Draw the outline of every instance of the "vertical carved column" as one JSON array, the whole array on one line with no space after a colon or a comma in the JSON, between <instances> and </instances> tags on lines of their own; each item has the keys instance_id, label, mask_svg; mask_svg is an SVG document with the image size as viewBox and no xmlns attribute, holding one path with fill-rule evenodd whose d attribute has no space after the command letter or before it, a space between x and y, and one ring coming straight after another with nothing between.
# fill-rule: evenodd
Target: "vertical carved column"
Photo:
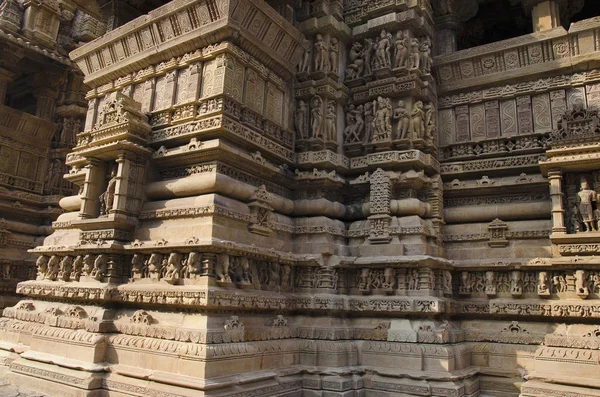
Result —
<instances>
[{"instance_id":1,"label":"vertical carved column","mask_svg":"<svg viewBox=\"0 0 600 397\"><path fill-rule=\"evenodd\" d=\"M436 53L439 55L455 52L458 48L457 43L457 31L460 25L460 20L457 14L447 14L442 16L436 17L435 21L436 33Z\"/></svg>"},{"instance_id":2,"label":"vertical carved column","mask_svg":"<svg viewBox=\"0 0 600 397\"><path fill-rule=\"evenodd\" d=\"M54 114L56 101L58 96L58 92L50 88L43 87L36 90L35 94L37 102L36 116L47 120L51 120Z\"/></svg>"},{"instance_id":3,"label":"vertical carved column","mask_svg":"<svg viewBox=\"0 0 600 397\"><path fill-rule=\"evenodd\" d=\"M117 180L115 188L115 194L113 206L109 213L123 214L127 214L126 206L128 187L130 182L128 176L132 170L131 160L128 157L126 153L121 153L118 157L116 161L118 165L117 174L116 176Z\"/></svg>"},{"instance_id":4,"label":"vertical carved column","mask_svg":"<svg viewBox=\"0 0 600 397\"><path fill-rule=\"evenodd\" d=\"M198 100L201 94L202 72L202 62L197 62L189 65L190 73L189 71L188 84L189 90L187 99L194 101Z\"/></svg>"},{"instance_id":5,"label":"vertical carved column","mask_svg":"<svg viewBox=\"0 0 600 397\"><path fill-rule=\"evenodd\" d=\"M12 80L14 74L2 68L0 68L0 104L4 104L5 99L8 86L8 85Z\"/></svg>"},{"instance_id":6,"label":"vertical carved column","mask_svg":"<svg viewBox=\"0 0 600 397\"><path fill-rule=\"evenodd\" d=\"M370 183L370 214L369 218L370 224L370 233L369 240L373 243L388 243L391 239L389 228L391 218L390 213L391 187L391 183L390 178L385 171L379 168L372 175Z\"/></svg>"},{"instance_id":7,"label":"vertical carved column","mask_svg":"<svg viewBox=\"0 0 600 397\"><path fill-rule=\"evenodd\" d=\"M566 234L566 229L564 223L564 213L562 187L562 175L560 171L549 171L548 176L550 187L550 195L552 203L552 223L553 221L552 233L561 234Z\"/></svg>"},{"instance_id":8,"label":"vertical carved column","mask_svg":"<svg viewBox=\"0 0 600 397\"><path fill-rule=\"evenodd\" d=\"M94 159L89 159L85 167L86 169L86 178L83 187L83 191L81 197L82 203L79 217L83 219L97 217L98 213L98 199L100 192L100 183L105 170L103 164L100 160Z\"/></svg>"},{"instance_id":9,"label":"vertical carved column","mask_svg":"<svg viewBox=\"0 0 600 397\"><path fill-rule=\"evenodd\" d=\"M88 108L84 129L86 131L91 131L93 128L96 122L97 112L99 103L99 99L96 97L92 98L90 98L88 104Z\"/></svg>"}]
</instances>

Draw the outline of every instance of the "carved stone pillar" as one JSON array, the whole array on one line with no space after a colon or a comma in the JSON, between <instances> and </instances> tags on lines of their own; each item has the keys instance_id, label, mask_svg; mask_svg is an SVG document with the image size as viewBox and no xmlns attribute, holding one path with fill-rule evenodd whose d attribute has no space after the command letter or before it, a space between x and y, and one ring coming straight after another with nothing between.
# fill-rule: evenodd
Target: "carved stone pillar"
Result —
<instances>
[{"instance_id":1,"label":"carved stone pillar","mask_svg":"<svg viewBox=\"0 0 600 397\"><path fill-rule=\"evenodd\" d=\"M117 180L115 188L115 194L113 206L109 213L126 214L128 212L126 208L127 194L130 182L128 176L132 170L131 160L126 156L128 155L124 153L119 155L116 161L118 167L116 176Z\"/></svg>"},{"instance_id":2,"label":"carved stone pillar","mask_svg":"<svg viewBox=\"0 0 600 397\"><path fill-rule=\"evenodd\" d=\"M457 43L457 32L460 26L460 20L458 15L454 14L449 14L437 17L435 20L436 34L436 38L435 42L436 54L439 55L455 52L458 48Z\"/></svg>"},{"instance_id":3,"label":"carved stone pillar","mask_svg":"<svg viewBox=\"0 0 600 397\"><path fill-rule=\"evenodd\" d=\"M556 0L526 0L523 4L527 11L531 11L532 17L533 31L536 32L550 30L560 26L561 23L560 18L560 13L559 2Z\"/></svg>"},{"instance_id":4,"label":"carved stone pillar","mask_svg":"<svg viewBox=\"0 0 600 397\"><path fill-rule=\"evenodd\" d=\"M553 221L552 233L561 234L566 234L566 229L564 223L564 213L562 187L562 175L560 171L549 171L548 176L550 187L550 195L552 203L552 223Z\"/></svg>"},{"instance_id":5,"label":"carved stone pillar","mask_svg":"<svg viewBox=\"0 0 600 397\"><path fill-rule=\"evenodd\" d=\"M35 94L37 102L36 116L40 118L48 120L52 120L55 111L56 101L58 96L58 92L50 88L43 87L36 90Z\"/></svg>"},{"instance_id":6,"label":"carved stone pillar","mask_svg":"<svg viewBox=\"0 0 600 397\"><path fill-rule=\"evenodd\" d=\"M100 194L100 182L104 174L104 165L100 160L94 159L89 159L85 167L86 169L86 178L83 186L83 190L81 195L82 203L79 217L83 219L94 218L98 216L98 198Z\"/></svg>"},{"instance_id":7,"label":"carved stone pillar","mask_svg":"<svg viewBox=\"0 0 600 397\"><path fill-rule=\"evenodd\" d=\"M0 104L4 104L5 99L8 86L8 85L12 80L14 74L4 69L0 68Z\"/></svg>"}]
</instances>

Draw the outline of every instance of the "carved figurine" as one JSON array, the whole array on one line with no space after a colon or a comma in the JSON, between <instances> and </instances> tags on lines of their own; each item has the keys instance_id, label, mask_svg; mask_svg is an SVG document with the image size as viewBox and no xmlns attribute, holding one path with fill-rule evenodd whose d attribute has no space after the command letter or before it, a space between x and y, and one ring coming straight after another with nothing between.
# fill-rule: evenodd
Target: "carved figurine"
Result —
<instances>
[{"instance_id":1,"label":"carved figurine","mask_svg":"<svg viewBox=\"0 0 600 397\"><path fill-rule=\"evenodd\" d=\"M421 55L419 43L418 39L414 38L413 38L411 42L411 49L409 57L409 61L410 65L409 67L411 70L415 70L420 68L421 59Z\"/></svg>"},{"instance_id":2,"label":"carved figurine","mask_svg":"<svg viewBox=\"0 0 600 397\"><path fill-rule=\"evenodd\" d=\"M366 291L370 290L370 269L368 268L363 268L361 271L358 287L360 291Z\"/></svg>"},{"instance_id":3,"label":"carved figurine","mask_svg":"<svg viewBox=\"0 0 600 397\"><path fill-rule=\"evenodd\" d=\"M350 104L346 112L346 126L344 129L344 143L352 143L356 142L360 140L356 133L356 123L355 106L352 104Z\"/></svg>"},{"instance_id":4,"label":"carved figurine","mask_svg":"<svg viewBox=\"0 0 600 397\"><path fill-rule=\"evenodd\" d=\"M382 288L386 290L390 290L394 288L395 282L395 273L396 273L394 268L386 268L384 271L384 281L382 285Z\"/></svg>"},{"instance_id":5,"label":"carved figurine","mask_svg":"<svg viewBox=\"0 0 600 397\"><path fill-rule=\"evenodd\" d=\"M449 271L445 270L443 273L443 290L445 294L452 294L452 289L453 291L452 284L452 275Z\"/></svg>"},{"instance_id":6,"label":"carved figurine","mask_svg":"<svg viewBox=\"0 0 600 397\"><path fill-rule=\"evenodd\" d=\"M496 295L497 289L496 277L496 273L493 271L487 271L485 274L486 280L485 289L485 293L488 295Z\"/></svg>"},{"instance_id":7,"label":"carved figurine","mask_svg":"<svg viewBox=\"0 0 600 397\"><path fill-rule=\"evenodd\" d=\"M251 276L251 272L250 265L249 261L247 257L240 257L239 262L239 266L241 267L242 271L242 283L247 284L251 284L252 281Z\"/></svg>"},{"instance_id":8,"label":"carved figurine","mask_svg":"<svg viewBox=\"0 0 600 397\"><path fill-rule=\"evenodd\" d=\"M58 278L61 280L65 281L69 281L70 279L71 274L73 265L73 260L71 256L67 255L61 260L60 265L60 270L58 274Z\"/></svg>"},{"instance_id":9,"label":"carved figurine","mask_svg":"<svg viewBox=\"0 0 600 397\"><path fill-rule=\"evenodd\" d=\"M58 256L54 255L52 255L48 263L48 268L46 275L46 279L50 280L51 281L56 281L59 272L60 266L60 260Z\"/></svg>"},{"instance_id":10,"label":"carved figurine","mask_svg":"<svg viewBox=\"0 0 600 397\"><path fill-rule=\"evenodd\" d=\"M311 101L311 126L312 138L317 138L322 136L323 112L322 106L323 102L320 96L314 96Z\"/></svg>"},{"instance_id":11,"label":"carved figurine","mask_svg":"<svg viewBox=\"0 0 600 397\"><path fill-rule=\"evenodd\" d=\"M88 254L84 256L83 260L82 275L87 276L89 276L93 268L93 257Z\"/></svg>"},{"instance_id":12,"label":"carved figurine","mask_svg":"<svg viewBox=\"0 0 600 397\"><path fill-rule=\"evenodd\" d=\"M348 55L349 59L349 63L346 69L346 76L347 80L350 80L362 77L364 72L365 62L363 58L364 54L364 51L362 46L359 42L355 42L351 47Z\"/></svg>"},{"instance_id":13,"label":"carved figurine","mask_svg":"<svg viewBox=\"0 0 600 397\"><path fill-rule=\"evenodd\" d=\"M131 271L133 279L134 278L142 278L142 273L144 269L144 259L143 255L139 254L134 254L134 255L131 262L132 266Z\"/></svg>"},{"instance_id":14,"label":"carved figurine","mask_svg":"<svg viewBox=\"0 0 600 397\"><path fill-rule=\"evenodd\" d=\"M310 64L310 52L309 50L305 50L301 59L298 65L298 71L301 72L307 73L309 72ZM311 44L308 40L304 40L305 46L306 47L307 47Z\"/></svg>"},{"instance_id":15,"label":"carved figurine","mask_svg":"<svg viewBox=\"0 0 600 397\"><path fill-rule=\"evenodd\" d=\"M230 266L229 255L224 253L218 255L216 264L215 269L215 273L218 281L222 283L231 283L231 279L229 273L229 268Z\"/></svg>"},{"instance_id":16,"label":"carved figurine","mask_svg":"<svg viewBox=\"0 0 600 397\"><path fill-rule=\"evenodd\" d=\"M365 131L365 124L363 116L364 114L364 109L363 105L359 105L356 109L354 113L355 123L355 137L356 135L360 143L361 140L362 142L362 137Z\"/></svg>"},{"instance_id":17,"label":"carved figurine","mask_svg":"<svg viewBox=\"0 0 600 397\"><path fill-rule=\"evenodd\" d=\"M376 107L375 102L368 102L364 104L365 127L365 136L364 143L370 143L373 138L373 133L375 126L375 119L374 110Z\"/></svg>"},{"instance_id":18,"label":"carved figurine","mask_svg":"<svg viewBox=\"0 0 600 397\"><path fill-rule=\"evenodd\" d=\"M113 208L117 178L114 169L111 173L111 178L108 183L106 191L100 195L100 201L101 205L100 214L102 216L107 215Z\"/></svg>"},{"instance_id":19,"label":"carved figurine","mask_svg":"<svg viewBox=\"0 0 600 397\"><path fill-rule=\"evenodd\" d=\"M421 64L423 71L427 74L431 72L432 64L433 63L431 53L431 40L427 35L423 40L421 44Z\"/></svg>"},{"instance_id":20,"label":"carved figurine","mask_svg":"<svg viewBox=\"0 0 600 397\"><path fill-rule=\"evenodd\" d=\"M308 134L307 117L308 111L305 101L300 100L297 107L295 117L295 125L297 133L299 139L308 139Z\"/></svg>"},{"instance_id":21,"label":"carved figurine","mask_svg":"<svg viewBox=\"0 0 600 397\"><path fill-rule=\"evenodd\" d=\"M425 121L424 121L426 137L431 144L435 143L436 127L436 118L435 109L433 103L429 102L424 106L425 116Z\"/></svg>"},{"instance_id":22,"label":"carved figurine","mask_svg":"<svg viewBox=\"0 0 600 397\"><path fill-rule=\"evenodd\" d=\"M176 284L180 277L181 267L181 259L180 254L176 253L171 253L168 258L166 268L163 269L164 274L163 276L163 280L172 285Z\"/></svg>"},{"instance_id":23,"label":"carved figurine","mask_svg":"<svg viewBox=\"0 0 600 397\"><path fill-rule=\"evenodd\" d=\"M75 281L79 281L82 274L83 266L84 262L83 260L83 256L79 255L74 259L73 266L71 275L71 279Z\"/></svg>"},{"instance_id":24,"label":"carved figurine","mask_svg":"<svg viewBox=\"0 0 600 397\"><path fill-rule=\"evenodd\" d=\"M323 71L325 72L329 70L328 46L325 42L321 34L317 34L315 40L314 49L315 47L314 57L315 67L315 71Z\"/></svg>"},{"instance_id":25,"label":"carved figurine","mask_svg":"<svg viewBox=\"0 0 600 397\"><path fill-rule=\"evenodd\" d=\"M407 65L409 52L407 44L406 39L402 30L400 30L396 33L395 46L395 58L394 67L399 68L406 67Z\"/></svg>"},{"instance_id":26,"label":"carved figurine","mask_svg":"<svg viewBox=\"0 0 600 397\"><path fill-rule=\"evenodd\" d=\"M271 262L268 266L269 274L269 280L268 285L273 286L279 286L280 284L280 264L277 262Z\"/></svg>"},{"instance_id":27,"label":"carved figurine","mask_svg":"<svg viewBox=\"0 0 600 397\"><path fill-rule=\"evenodd\" d=\"M387 98L378 97L376 102L375 123L375 129L373 139L373 141L383 141L391 139L391 117L392 115L391 100Z\"/></svg>"},{"instance_id":28,"label":"carved figurine","mask_svg":"<svg viewBox=\"0 0 600 397\"><path fill-rule=\"evenodd\" d=\"M333 37L330 41L329 50L329 67L331 72L337 73L338 68L339 50L339 43L337 39L338 38Z\"/></svg>"},{"instance_id":29,"label":"carved figurine","mask_svg":"<svg viewBox=\"0 0 600 397\"><path fill-rule=\"evenodd\" d=\"M159 277L161 272L162 266L162 257L161 255L153 252L147 262L148 275L149 277L157 280Z\"/></svg>"},{"instance_id":30,"label":"carved figurine","mask_svg":"<svg viewBox=\"0 0 600 397\"><path fill-rule=\"evenodd\" d=\"M419 270L415 269L412 269L409 274L410 274L409 278L408 287L409 290L420 290L420 275Z\"/></svg>"},{"instance_id":31,"label":"carved figurine","mask_svg":"<svg viewBox=\"0 0 600 397\"><path fill-rule=\"evenodd\" d=\"M405 139L409 129L410 120L408 111L406 108L404 101L400 100L399 99L396 109L394 110L394 114L393 118L398 121L397 131L397 135L398 139Z\"/></svg>"},{"instance_id":32,"label":"carved figurine","mask_svg":"<svg viewBox=\"0 0 600 397\"><path fill-rule=\"evenodd\" d=\"M330 100L327 107L327 112L325 118L325 129L324 136L326 140L332 141L336 141L337 135L336 121L337 121L336 107L336 103Z\"/></svg>"},{"instance_id":33,"label":"carved figurine","mask_svg":"<svg viewBox=\"0 0 600 397\"><path fill-rule=\"evenodd\" d=\"M567 290L567 284L565 276L562 274L558 274L553 276L552 280L552 284L554 289L556 293L560 293L568 291Z\"/></svg>"},{"instance_id":34,"label":"carved figurine","mask_svg":"<svg viewBox=\"0 0 600 397\"><path fill-rule=\"evenodd\" d=\"M523 284L522 273L519 271L513 271L511 274L511 294L514 296L518 296L522 295L523 291Z\"/></svg>"},{"instance_id":35,"label":"carved figurine","mask_svg":"<svg viewBox=\"0 0 600 397\"><path fill-rule=\"evenodd\" d=\"M597 201L597 193L589 188L589 184L585 178L581 178L580 185L580 190L577 194L577 198L579 213L581 217L585 232L589 232L597 230L594 224L593 209L593 205L592 203Z\"/></svg>"},{"instance_id":36,"label":"carved figurine","mask_svg":"<svg viewBox=\"0 0 600 397\"><path fill-rule=\"evenodd\" d=\"M423 110L423 104L421 101L417 101L414 105L411 114L411 124L410 122L411 139L415 140L416 139L423 139L424 123L424 118L425 114Z\"/></svg>"},{"instance_id":37,"label":"carved figurine","mask_svg":"<svg viewBox=\"0 0 600 397\"><path fill-rule=\"evenodd\" d=\"M366 38L364 44L363 56L364 62L364 75L372 75L373 52L375 47L374 40Z\"/></svg>"},{"instance_id":38,"label":"carved figurine","mask_svg":"<svg viewBox=\"0 0 600 397\"><path fill-rule=\"evenodd\" d=\"M96 257L94 262L94 266L90 275L93 278L98 281L102 282L107 272L108 258L105 254L101 254Z\"/></svg>"},{"instance_id":39,"label":"carved figurine","mask_svg":"<svg viewBox=\"0 0 600 397\"><path fill-rule=\"evenodd\" d=\"M183 273L185 278L190 278L194 275L200 274L202 269L202 259L200 253L196 252L197 251L193 251L189 253L188 258L184 261L183 268L184 268Z\"/></svg>"},{"instance_id":40,"label":"carved figurine","mask_svg":"<svg viewBox=\"0 0 600 397\"><path fill-rule=\"evenodd\" d=\"M466 271L462 271L461 274L460 284L459 291L462 294L469 294L472 292L471 277L470 273Z\"/></svg>"},{"instance_id":41,"label":"carved figurine","mask_svg":"<svg viewBox=\"0 0 600 397\"><path fill-rule=\"evenodd\" d=\"M392 36L385 29L381 31L380 35L375 51L376 60L376 64L378 69L389 67L391 67L391 48Z\"/></svg>"},{"instance_id":42,"label":"carved figurine","mask_svg":"<svg viewBox=\"0 0 600 397\"><path fill-rule=\"evenodd\" d=\"M538 295L549 295L550 293L548 285L549 281L548 273L544 271L541 271L538 273L537 290Z\"/></svg>"},{"instance_id":43,"label":"carved figurine","mask_svg":"<svg viewBox=\"0 0 600 397\"><path fill-rule=\"evenodd\" d=\"M289 288L291 285L291 267L288 265L283 265L282 268L281 283L281 287L284 288Z\"/></svg>"},{"instance_id":44,"label":"carved figurine","mask_svg":"<svg viewBox=\"0 0 600 397\"><path fill-rule=\"evenodd\" d=\"M40 255L36 261L37 273L37 277L39 280L43 280L45 278L48 271L48 257L44 255Z\"/></svg>"}]
</instances>

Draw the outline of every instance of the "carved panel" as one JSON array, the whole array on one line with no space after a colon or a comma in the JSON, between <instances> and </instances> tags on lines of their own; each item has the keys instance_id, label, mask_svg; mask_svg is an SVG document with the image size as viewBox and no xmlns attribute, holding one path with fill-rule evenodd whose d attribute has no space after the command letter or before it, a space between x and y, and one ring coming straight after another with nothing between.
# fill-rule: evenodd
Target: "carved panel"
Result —
<instances>
[{"instance_id":1,"label":"carved panel","mask_svg":"<svg viewBox=\"0 0 600 397\"><path fill-rule=\"evenodd\" d=\"M462 142L469 141L471 135L470 131L469 108L468 104L467 105L459 106L455 107L456 121L456 137L455 142Z\"/></svg>"},{"instance_id":2,"label":"carved panel","mask_svg":"<svg viewBox=\"0 0 600 397\"><path fill-rule=\"evenodd\" d=\"M499 105L498 101L491 101L485 103L486 119L486 134L487 138L496 138L500 136L500 120Z\"/></svg>"},{"instance_id":3,"label":"carved panel","mask_svg":"<svg viewBox=\"0 0 600 397\"><path fill-rule=\"evenodd\" d=\"M471 138L473 141L477 141L482 140L486 138L485 123L485 109L484 104L481 103L470 106Z\"/></svg>"},{"instance_id":4,"label":"carved panel","mask_svg":"<svg viewBox=\"0 0 600 397\"><path fill-rule=\"evenodd\" d=\"M453 138L455 135L455 120L454 113L453 109L444 109L439 111L439 115L440 145L445 146L453 143Z\"/></svg>"},{"instance_id":5,"label":"carved panel","mask_svg":"<svg viewBox=\"0 0 600 397\"><path fill-rule=\"evenodd\" d=\"M535 132L548 132L551 128L550 103L549 95L546 93L533 96L532 99L534 126Z\"/></svg>"},{"instance_id":6,"label":"carved panel","mask_svg":"<svg viewBox=\"0 0 600 397\"><path fill-rule=\"evenodd\" d=\"M519 134L528 134L533 132L533 124L531 106L531 100L530 96L521 96L516 99L517 104L518 126L519 130Z\"/></svg>"},{"instance_id":7,"label":"carved panel","mask_svg":"<svg viewBox=\"0 0 600 397\"><path fill-rule=\"evenodd\" d=\"M501 122L502 128L502 136L513 136L518 134L517 112L516 105L516 101L512 99L500 101Z\"/></svg>"}]
</instances>

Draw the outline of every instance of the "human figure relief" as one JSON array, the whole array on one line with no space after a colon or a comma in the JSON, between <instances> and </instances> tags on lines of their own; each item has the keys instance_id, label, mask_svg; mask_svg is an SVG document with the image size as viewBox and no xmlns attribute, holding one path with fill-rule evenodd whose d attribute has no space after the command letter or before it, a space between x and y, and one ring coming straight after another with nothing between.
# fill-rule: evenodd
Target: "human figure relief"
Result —
<instances>
[{"instance_id":1,"label":"human figure relief","mask_svg":"<svg viewBox=\"0 0 600 397\"><path fill-rule=\"evenodd\" d=\"M38 279L42 280L45 278L48 271L48 257L43 255L39 256L36 262L37 271L37 275Z\"/></svg>"},{"instance_id":2,"label":"human figure relief","mask_svg":"<svg viewBox=\"0 0 600 397\"><path fill-rule=\"evenodd\" d=\"M73 265L73 260L71 256L65 256L61 261L60 266L60 270L58 274L58 278L61 280L65 281L69 281L70 279L71 274Z\"/></svg>"},{"instance_id":3,"label":"human figure relief","mask_svg":"<svg viewBox=\"0 0 600 397\"><path fill-rule=\"evenodd\" d=\"M298 71L301 72L307 73L309 72L310 64L310 52L309 50L305 50L301 59L298 65ZM306 47L307 47L311 44L308 40L304 40L305 46Z\"/></svg>"},{"instance_id":4,"label":"human figure relief","mask_svg":"<svg viewBox=\"0 0 600 397\"><path fill-rule=\"evenodd\" d=\"M75 258L73 265L71 279L75 281L79 281L82 274L83 265L84 263L83 258L84 257L80 255Z\"/></svg>"},{"instance_id":5,"label":"human figure relief","mask_svg":"<svg viewBox=\"0 0 600 397\"><path fill-rule=\"evenodd\" d=\"M338 38L333 37L330 41L329 50L329 67L331 72L337 73L338 68L339 50L339 43L337 39Z\"/></svg>"},{"instance_id":6,"label":"human figure relief","mask_svg":"<svg viewBox=\"0 0 600 397\"><path fill-rule=\"evenodd\" d=\"M90 275L93 278L98 281L102 282L107 272L108 258L105 254L101 254L96 257L94 262L94 266Z\"/></svg>"},{"instance_id":7,"label":"human figure relief","mask_svg":"<svg viewBox=\"0 0 600 397\"><path fill-rule=\"evenodd\" d=\"M147 262L148 276L150 277L154 276L154 278L158 279L160 275L162 267L162 258L160 254L153 253L150 257Z\"/></svg>"},{"instance_id":8,"label":"human figure relief","mask_svg":"<svg viewBox=\"0 0 600 397\"><path fill-rule=\"evenodd\" d=\"M354 42L351 47L348 55L349 59L349 63L346 69L346 79L350 80L362 77L364 72L365 62L363 58L364 52L362 45L358 42Z\"/></svg>"},{"instance_id":9,"label":"human figure relief","mask_svg":"<svg viewBox=\"0 0 600 397\"><path fill-rule=\"evenodd\" d=\"M166 268L162 270L164 271L163 280L172 285L176 284L180 277L181 265L181 261L180 254L176 253L171 253L168 258Z\"/></svg>"},{"instance_id":10,"label":"human figure relief","mask_svg":"<svg viewBox=\"0 0 600 397\"><path fill-rule=\"evenodd\" d=\"M431 143L435 142L436 129L435 110L433 103L429 102L424 106L425 114L425 121L424 121L426 137Z\"/></svg>"},{"instance_id":11,"label":"human figure relief","mask_svg":"<svg viewBox=\"0 0 600 397\"><path fill-rule=\"evenodd\" d=\"M391 67L391 48L392 36L385 29L381 31L379 39L376 48L376 63L378 68L382 68Z\"/></svg>"},{"instance_id":12,"label":"human figure relief","mask_svg":"<svg viewBox=\"0 0 600 397\"><path fill-rule=\"evenodd\" d=\"M420 68L421 56L420 48L418 39L414 38L413 38L411 42L411 49L409 58L410 64L410 69L413 70L418 69Z\"/></svg>"},{"instance_id":13,"label":"human figure relief","mask_svg":"<svg viewBox=\"0 0 600 397\"><path fill-rule=\"evenodd\" d=\"M421 62L424 73L430 73L432 66L433 62L431 54L431 40L428 36L423 39L421 46Z\"/></svg>"},{"instance_id":14,"label":"human figure relief","mask_svg":"<svg viewBox=\"0 0 600 397\"><path fill-rule=\"evenodd\" d=\"M375 141L380 141L387 140L391 139L391 117L392 115L391 100L387 98L378 97L376 104L375 121L375 131L373 139Z\"/></svg>"},{"instance_id":15,"label":"human figure relief","mask_svg":"<svg viewBox=\"0 0 600 397\"><path fill-rule=\"evenodd\" d=\"M330 100L327 107L327 112L325 118L325 130L324 135L327 140L332 141L336 141L337 133L336 122L337 118L336 109L336 103Z\"/></svg>"},{"instance_id":16,"label":"human figure relief","mask_svg":"<svg viewBox=\"0 0 600 397\"><path fill-rule=\"evenodd\" d=\"M116 173L113 169L111 172L111 178L108 183L106 191L100 195L100 204L101 202L100 215L102 216L107 215L113 208L117 179Z\"/></svg>"},{"instance_id":17,"label":"human figure relief","mask_svg":"<svg viewBox=\"0 0 600 397\"><path fill-rule=\"evenodd\" d=\"M92 271L93 267L93 257L88 254L84 256L83 260L82 275L87 276L89 276Z\"/></svg>"},{"instance_id":18,"label":"human figure relief","mask_svg":"<svg viewBox=\"0 0 600 397\"><path fill-rule=\"evenodd\" d=\"M411 139L423 139L424 121L424 117L423 104L421 101L417 101L414 105L411 114L411 123L410 127L411 133Z\"/></svg>"},{"instance_id":19,"label":"human figure relief","mask_svg":"<svg viewBox=\"0 0 600 397\"><path fill-rule=\"evenodd\" d=\"M307 114L308 110L305 101L300 100L297 107L295 117L295 125L299 140L300 139L307 139L308 137Z\"/></svg>"},{"instance_id":20,"label":"human figure relief","mask_svg":"<svg viewBox=\"0 0 600 397\"><path fill-rule=\"evenodd\" d=\"M187 258L183 264L183 274L185 278L190 278L194 275L200 274L202 269L202 259L200 253L196 252L197 251L193 251L189 253Z\"/></svg>"},{"instance_id":21,"label":"human figure relief","mask_svg":"<svg viewBox=\"0 0 600 397\"><path fill-rule=\"evenodd\" d=\"M585 178L581 178L580 185L580 190L577 194L577 198L579 213L581 217L585 232L597 231L596 227L594 224L593 207L592 203L597 201L597 193L589 188L589 184Z\"/></svg>"},{"instance_id":22,"label":"human figure relief","mask_svg":"<svg viewBox=\"0 0 600 397\"><path fill-rule=\"evenodd\" d=\"M132 277L135 278L142 278L142 273L144 266L144 259L142 255L140 254L134 254L134 255L131 262L132 267L131 269Z\"/></svg>"},{"instance_id":23,"label":"human figure relief","mask_svg":"<svg viewBox=\"0 0 600 397\"><path fill-rule=\"evenodd\" d=\"M311 106L311 128L312 138L317 138L322 136L323 112L322 105L324 104L320 96L316 96L312 98L310 106Z\"/></svg>"},{"instance_id":24,"label":"human figure relief","mask_svg":"<svg viewBox=\"0 0 600 397\"><path fill-rule=\"evenodd\" d=\"M404 101L399 100L396 108L394 112L393 118L398 121L398 125L397 130L398 139L405 139L408 132L410 123L409 114L408 110L406 108Z\"/></svg>"},{"instance_id":25,"label":"human figure relief","mask_svg":"<svg viewBox=\"0 0 600 397\"><path fill-rule=\"evenodd\" d=\"M346 112L346 125L344 129L344 143L353 143L359 140L356 134L356 128L355 107L353 104L350 104Z\"/></svg>"},{"instance_id":26,"label":"human figure relief","mask_svg":"<svg viewBox=\"0 0 600 397\"><path fill-rule=\"evenodd\" d=\"M217 279L217 281L224 283L230 283L231 279L229 274L230 260L228 254L223 253L217 256L217 262L215 267L215 271Z\"/></svg>"},{"instance_id":27,"label":"human figure relief","mask_svg":"<svg viewBox=\"0 0 600 397\"><path fill-rule=\"evenodd\" d=\"M51 281L56 281L59 272L60 266L60 260L58 256L54 255L52 255L48 263L47 271L46 276L45 278Z\"/></svg>"},{"instance_id":28,"label":"human figure relief","mask_svg":"<svg viewBox=\"0 0 600 397\"><path fill-rule=\"evenodd\" d=\"M397 68L406 67L407 65L409 52L407 44L406 39L402 30L400 30L396 33L395 46L395 58L394 67Z\"/></svg>"},{"instance_id":29,"label":"human figure relief","mask_svg":"<svg viewBox=\"0 0 600 397\"><path fill-rule=\"evenodd\" d=\"M359 105L356 109L354 113L355 123L355 135L358 139L359 142L362 141L362 137L364 134L365 130L364 113L364 109L363 105Z\"/></svg>"},{"instance_id":30,"label":"human figure relief","mask_svg":"<svg viewBox=\"0 0 600 397\"><path fill-rule=\"evenodd\" d=\"M363 58L364 60L364 74L367 75L371 75L372 73L373 54L375 46L374 41L371 39L365 39L364 46Z\"/></svg>"},{"instance_id":31,"label":"human figure relief","mask_svg":"<svg viewBox=\"0 0 600 397\"><path fill-rule=\"evenodd\" d=\"M325 72L329 70L329 65L328 46L325 42L321 34L317 34L315 40L314 49L315 47L315 53L314 57L315 65L315 71L323 71Z\"/></svg>"}]
</instances>

